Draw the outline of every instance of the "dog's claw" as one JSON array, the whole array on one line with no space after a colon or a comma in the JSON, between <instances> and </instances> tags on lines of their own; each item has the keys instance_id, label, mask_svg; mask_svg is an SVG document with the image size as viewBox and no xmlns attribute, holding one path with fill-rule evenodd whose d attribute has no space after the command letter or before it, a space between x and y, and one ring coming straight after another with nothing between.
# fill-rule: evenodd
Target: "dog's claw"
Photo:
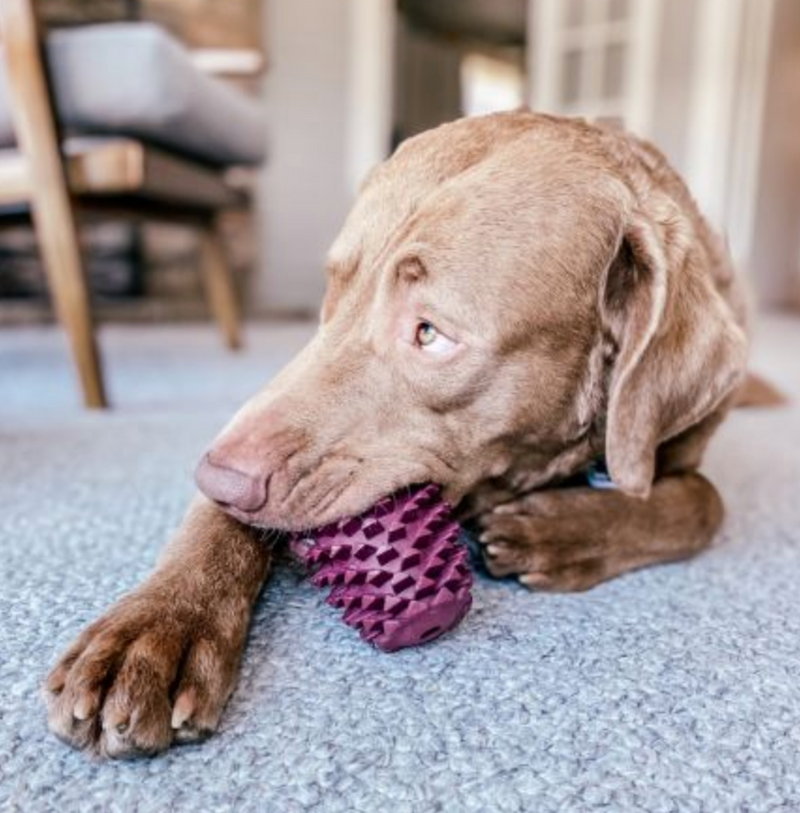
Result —
<instances>
[{"instance_id":1,"label":"dog's claw","mask_svg":"<svg viewBox=\"0 0 800 813\"><path fill-rule=\"evenodd\" d=\"M195 699L193 690L189 690L182 693L177 699L174 706L171 719L171 727L176 730L182 728L184 724L188 721L194 712L195 708Z\"/></svg>"},{"instance_id":2,"label":"dog's claw","mask_svg":"<svg viewBox=\"0 0 800 813\"><path fill-rule=\"evenodd\" d=\"M527 573L519 576L519 582L525 586L531 588L543 586L548 583L549 578L545 573L537 572L533 572L531 573Z\"/></svg>"}]
</instances>

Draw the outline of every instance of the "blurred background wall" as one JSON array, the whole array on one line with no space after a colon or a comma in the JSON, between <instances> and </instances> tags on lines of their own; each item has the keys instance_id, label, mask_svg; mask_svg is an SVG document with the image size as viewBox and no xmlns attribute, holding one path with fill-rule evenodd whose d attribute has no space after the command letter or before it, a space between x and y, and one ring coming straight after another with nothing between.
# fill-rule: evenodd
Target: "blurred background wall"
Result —
<instances>
[{"instance_id":1,"label":"blurred background wall","mask_svg":"<svg viewBox=\"0 0 800 813\"><path fill-rule=\"evenodd\" d=\"M265 176L264 302L286 303L298 308L317 305L320 289L319 270L325 250L347 212L354 190L347 177L348 160L352 166L353 121L376 120L385 140L378 152L385 156L401 139L458 116L529 104L536 109L615 120L656 142L685 177L707 215L725 234L737 259L765 307L800 307L800 4L793 0L370 0L369 11L362 4L309 0L291 4L272 1L265 16L273 64L265 95L274 112L274 154ZM377 73L391 71L390 90L383 99L365 95L348 78L348 62ZM358 18L369 14L380 48L358 36ZM384 32L388 25L393 33L388 44Z\"/></svg>"},{"instance_id":2,"label":"blurred background wall","mask_svg":"<svg viewBox=\"0 0 800 813\"><path fill-rule=\"evenodd\" d=\"M615 120L656 142L684 176L712 222L726 234L736 258L765 306L800 310L800 3L796 0L264 0L140 0L141 16L162 22L189 44L260 47L267 57L266 74L247 89L260 94L270 119L270 158L256 180L257 200L254 212L225 225L240 284L251 314L316 313L323 292L323 259L354 198L360 177L404 138L458 116L528 104L537 109ZM194 238L175 230L148 229L140 247L148 256L146 275L127 298L130 313L147 318L194 317L201 311ZM105 4L119 8L120 0L45 0L52 13L79 17Z\"/></svg>"}]
</instances>

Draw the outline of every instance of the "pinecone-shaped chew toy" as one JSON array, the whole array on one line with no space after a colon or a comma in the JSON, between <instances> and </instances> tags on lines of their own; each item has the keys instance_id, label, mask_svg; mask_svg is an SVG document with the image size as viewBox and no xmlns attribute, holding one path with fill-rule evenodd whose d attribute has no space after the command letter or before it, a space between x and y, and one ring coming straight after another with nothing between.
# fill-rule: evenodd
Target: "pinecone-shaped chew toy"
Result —
<instances>
[{"instance_id":1,"label":"pinecone-shaped chew toy","mask_svg":"<svg viewBox=\"0 0 800 813\"><path fill-rule=\"evenodd\" d=\"M326 601L335 607L344 608L344 622L358 630L362 638L384 651L388 652L430 641L457 625L470 609L472 579L466 547L458 543L459 525L450 518L450 507L441 499L439 486L426 484L383 499L362 515L342 520L312 532L294 535L290 541L291 550L313 571L312 583L319 587L333 587Z\"/></svg>"}]
</instances>

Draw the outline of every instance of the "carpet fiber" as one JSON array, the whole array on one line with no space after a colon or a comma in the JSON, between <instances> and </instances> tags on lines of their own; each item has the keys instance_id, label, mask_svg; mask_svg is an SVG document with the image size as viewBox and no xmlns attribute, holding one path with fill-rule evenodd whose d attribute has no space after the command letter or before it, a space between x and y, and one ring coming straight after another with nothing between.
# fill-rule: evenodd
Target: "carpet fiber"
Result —
<instances>
[{"instance_id":1,"label":"carpet fiber","mask_svg":"<svg viewBox=\"0 0 800 813\"><path fill-rule=\"evenodd\" d=\"M753 364L795 397L793 407L736 413L714 440L706 468L727 499L729 517L714 549L691 561L635 573L581 595L531 594L514 583L477 579L474 609L457 631L426 647L384 656L361 643L315 590L286 567L278 572L259 603L238 691L229 703L218 735L202 745L182 747L149 761L103 764L70 750L48 734L37 688L57 653L114 598L144 577L191 495L193 463L236 405L300 348L310 329L289 325L253 329L247 353L231 358L221 349L211 328L113 328L102 333L116 411L95 415L79 410L59 332L46 329L0 332L0 811L358 811L404 813L443 811L796 811L800 809L800 349L800 321L773 318L761 325Z\"/></svg>"}]
</instances>

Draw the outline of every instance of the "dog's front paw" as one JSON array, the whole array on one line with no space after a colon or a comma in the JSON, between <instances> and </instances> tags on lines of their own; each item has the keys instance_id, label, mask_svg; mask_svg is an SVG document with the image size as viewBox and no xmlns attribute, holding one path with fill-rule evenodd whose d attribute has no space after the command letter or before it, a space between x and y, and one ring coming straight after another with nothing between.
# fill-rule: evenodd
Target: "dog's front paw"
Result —
<instances>
[{"instance_id":1,"label":"dog's front paw","mask_svg":"<svg viewBox=\"0 0 800 813\"><path fill-rule=\"evenodd\" d=\"M602 524L603 509L602 494L589 489L564 489L535 492L519 500L501 505L479 517L480 534L484 563L490 574L496 577L518 576L520 582L531 588L559 591L585 590L606 579L610 552L606 540L606 529Z\"/></svg>"},{"instance_id":2,"label":"dog's front paw","mask_svg":"<svg viewBox=\"0 0 800 813\"><path fill-rule=\"evenodd\" d=\"M236 624L224 629L225 615L201 602L187 600L184 585L164 583L146 585L114 605L105 615L89 627L61 657L44 684L50 730L73 747L95 751L103 756L119 758L151 755L166 749L172 743L201 739L215 730L224 705L234 685L245 632Z\"/></svg>"}]
</instances>

